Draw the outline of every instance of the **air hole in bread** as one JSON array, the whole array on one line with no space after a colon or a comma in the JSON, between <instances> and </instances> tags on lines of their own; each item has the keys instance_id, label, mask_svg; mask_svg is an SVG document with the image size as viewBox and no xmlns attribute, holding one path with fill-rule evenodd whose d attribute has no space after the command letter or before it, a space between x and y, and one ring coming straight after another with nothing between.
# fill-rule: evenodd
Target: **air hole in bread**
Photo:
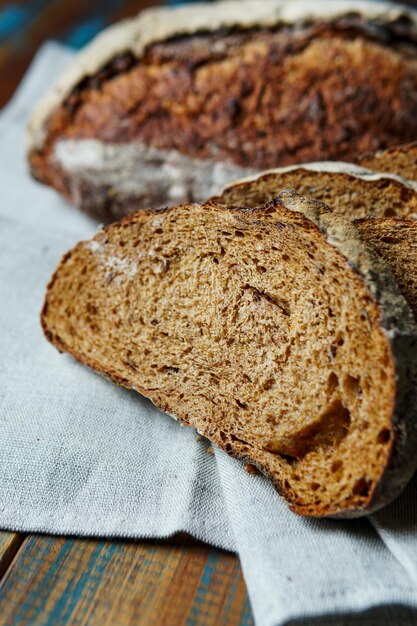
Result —
<instances>
[{"instance_id":1,"label":"air hole in bread","mask_svg":"<svg viewBox=\"0 0 417 626\"><path fill-rule=\"evenodd\" d=\"M338 346L343 346L345 342L344 338L343 336L339 336L336 342Z\"/></svg>"},{"instance_id":2,"label":"air hole in bread","mask_svg":"<svg viewBox=\"0 0 417 626\"><path fill-rule=\"evenodd\" d=\"M391 439L391 434L390 432L386 427L379 432L377 439L377 443L383 444L388 443Z\"/></svg>"},{"instance_id":3,"label":"air hole in bread","mask_svg":"<svg viewBox=\"0 0 417 626\"><path fill-rule=\"evenodd\" d=\"M89 311L87 312L93 315L97 315L98 311L97 307L93 304L90 302L88 302L86 306L86 310Z\"/></svg>"},{"instance_id":4,"label":"air hole in bread","mask_svg":"<svg viewBox=\"0 0 417 626\"><path fill-rule=\"evenodd\" d=\"M232 441L238 442L242 444L244 444L244 446L249 446L249 448L251 444L248 443L248 442L233 434L232 433L230 437Z\"/></svg>"},{"instance_id":5,"label":"air hole in bread","mask_svg":"<svg viewBox=\"0 0 417 626\"><path fill-rule=\"evenodd\" d=\"M272 388L275 384L275 379L272 377L271 377L263 383L263 388L264 390L268 390Z\"/></svg>"},{"instance_id":6,"label":"air hole in bread","mask_svg":"<svg viewBox=\"0 0 417 626\"><path fill-rule=\"evenodd\" d=\"M266 443L265 449L271 452L296 458L298 461L303 459L309 453L330 448L333 450L341 443L348 433L351 420L351 415L349 409L344 406L340 398L335 398L317 419L311 424L301 428L291 433L284 433L280 436L279 434Z\"/></svg>"},{"instance_id":7,"label":"air hole in bread","mask_svg":"<svg viewBox=\"0 0 417 626\"><path fill-rule=\"evenodd\" d=\"M370 487L370 483L368 479L361 477L355 484L353 488L353 494L356 495L363 497L367 497L369 494Z\"/></svg>"},{"instance_id":8,"label":"air hole in bread","mask_svg":"<svg viewBox=\"0 0 417 626\"><path fill-rule=\"evenodd\" d=\"M344 379L344 385L348 393L353 394L351 395L359 396L361 395L361 391L360 382L359 378L352 376L349 373Z\"/></svg>"},{"instance_id":9,"label":"air hole in bread","mask_svg":"<svg viewBox=\"0 0 417 626\"><path fill-rule=\"evenodd\" d=\"M386 235L387 236L383 236L379 239L384 243L391 244L400 244L401 242L401 240L397 238L392 236Z\"/></svg>"},{"instance_id":10,"label":"air hole in bread","mask_svg":"<svg viewBox=\"0 0 417 626\"><path fill-rule=\"evenodd\" d=\"M339 385L339 380L337 375L333 372L331 372L328 379L328 389L329 395L331 395Z\"/></svg>"},{"instance_id":11,"label":"air hole in bread","mask_svg":"<svg viewBox=\"0 0 417 626\"><path fill-rule=\"evenodd\" d=\"M333 462L331 466L331 470L334 474L335 473L342 469L343 465L343 462L339 460L337 460Z\"/></svg>"},{"instance_id":12,"label":"air hole in bread","mask_svg":"<svg viewBox=\"0 0 417 626\"><path fill-rule=\"evenodd\" d=\"M180 370L180 368L172 366L165 365L161 367L160 366L159 370L162 374L163 373L171 375L177 374Z\"/></svg>"},{"instance_id":13,"label":"air hole in bread","mask_svg":"<svg viewBox=\"0 0 417 626\"><path fill-rule=\"evenodd\" d=\"M278 452L279 457L289 465L291 466L295 466L298 464L298 460L297 458L287 454L279 453Z\"/></svg>"}]
</instances>

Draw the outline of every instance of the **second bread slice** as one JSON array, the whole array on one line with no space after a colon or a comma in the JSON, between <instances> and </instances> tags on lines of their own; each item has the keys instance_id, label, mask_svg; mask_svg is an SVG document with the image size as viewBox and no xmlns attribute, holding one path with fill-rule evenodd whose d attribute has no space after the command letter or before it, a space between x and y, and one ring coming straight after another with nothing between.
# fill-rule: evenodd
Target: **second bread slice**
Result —
<instances>
[{"instance_id":1,"label":"second bread slice","mask_svg":"<svg viewBox=\"0 0 417 626\"><path fill-rule=\"evenodd\" d=\"M221 195L212 199L223 204L244 207L256 207L273 199L281 190L292 188L298 192L328 204L334 212L351 219L360 219L371 215L377 217L395 217L417 218L417 185L396 175L376 172L350 163L338 162L316 162L265 171L259 174L233 183L225 187Z\"/></svg>"}]
</instances>

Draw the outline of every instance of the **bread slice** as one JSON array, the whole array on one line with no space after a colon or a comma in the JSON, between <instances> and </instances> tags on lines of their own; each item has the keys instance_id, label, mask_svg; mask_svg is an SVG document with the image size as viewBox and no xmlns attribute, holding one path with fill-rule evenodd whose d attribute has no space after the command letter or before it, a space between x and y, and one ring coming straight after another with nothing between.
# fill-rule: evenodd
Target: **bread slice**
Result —
<instances>
[{"instance_id":1,"label":"bread slice","mask_svg":"<svg viewBox=\"0 0 417 626\"><path fill-rule=\"evenodd\" d=\"M99 232L91 241L81 242L64 256L48 287L41 318L45 335L55 346L115 382L149 397L156 405L186 425L192 426L228 453L255 465L268 476L296 513L311 516L359 516L382 507L401 490L417 463L414 388L410 372L414 365L417 330L410 311L384 261L363 243L358 231L349 221L329 213L326 206L291 192L285 192L268 205L247 211L215 204L185 205L155 213L141 211Z\"/></svg>"},{"instance_id":2,"label":"bread slice","mask_svg":"<svg viewBox=\"0 0 417 626\"><path fill-rule=\"evenodd\" d=\"M354 0L336 2L296 0L231 0L218 3L174 8L156 8L109 28L80 54L37 107L29 126L29 160L32 174L102 221L112 220L136 209L205 200L228 182L252 171L314 160L333 159L353 160L361 153L417 139L417 12L400 5Z\"/></svg>"},{"instance_id":3,"label":"bread slice","mask_svg":"<svg viewBox=\"0 0 417 626\"><path fill-rule=\"evenodd\" d=\"M228 185L219 196L213 197L214 201L234 206L255 207L270 201L283 189L292 188L299 193L327 203L333 211L350 219L360 219L371 215L377 217L395 216L402 217L417 218L417 185L398 176L378 173L353 164L341 162L317 162L270 170Z\"/></svg>"},{"instance_id":4,"label":"bread slice","mask_svg":"<svg viewBox=\"0 0 417 626\"><path fill-rule=\"evenodd\" d=\"M400 289L417 319L417 221L395 218L367 218L355 221L355 225L366 242L388 263Z\"/></svg>"},{"instance_id":5,"label":"bread slice","mask_svg":"<svg viewBox=\"0 0 417 626\"><path fill-rule=\"evenodd\" d=\"M375 172L353 164L338 162L319 162L272 170L233 183L225 188L220 196L213 197L211 201L222 203L230 206L255 207L270 201L279 194L282 189L290 187L301 193L327 203L334 212L355 220L356 226L367 243L388 262L400 289L413 311L417 320L417 221L417 186L399 176ZM406 217L414 219L400 219Z\"/></svg>"},{"instance_id":6,"label":"bread slice","mask_svg":"<svg viewBox=\"0 0 417 626\"><path fill-rule=\"evenodd\" d=\"M358 160L359 164L367 168L373 169L382 172L387 172L399 175L411 181L417 182L417 142L410 143L393 147L388 149L362 155Z\"/></svg>"}]
</instances>

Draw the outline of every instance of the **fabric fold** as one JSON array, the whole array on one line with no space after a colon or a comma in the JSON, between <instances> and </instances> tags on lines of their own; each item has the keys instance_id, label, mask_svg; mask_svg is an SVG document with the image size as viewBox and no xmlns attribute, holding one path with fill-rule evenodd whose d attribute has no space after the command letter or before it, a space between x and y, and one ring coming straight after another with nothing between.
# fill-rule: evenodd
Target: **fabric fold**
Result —
<instances>
[{"instance_id":1,"label":"fabric fold","mask_svg":"<svg viewBox=\"0 0 417 626\"><path fill-rule=\"evenodd\" d=\"M339 617L356 614L361 615L361 624L368 626L364 612L372 610L369 619L376 619L374 614L383 613L390 604L404 604L417 610L416 588L402 565L386 547L367 519L353 520L318 520L301 518L291 513L265 477L249 475L242 467L220 451L215 451L226 503L254 612L261 626L272 626L278 624L304 624L306 620L318 618L321 624L333 623ZM410 608L408 616L417 616Z\"/></svg>"}]
</instances>

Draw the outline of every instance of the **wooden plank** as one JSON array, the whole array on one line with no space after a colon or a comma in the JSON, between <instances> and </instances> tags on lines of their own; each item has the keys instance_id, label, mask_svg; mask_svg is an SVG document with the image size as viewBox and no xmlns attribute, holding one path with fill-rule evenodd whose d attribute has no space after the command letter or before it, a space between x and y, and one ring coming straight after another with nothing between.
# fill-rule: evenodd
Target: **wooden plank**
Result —
<instances>
[{"instance_id":1,"label":"wooden plank","mask_svg":"<svg viewBox=\"0 0 417 626\"><path fill-rule=\"evenodd\" d=\"M249 626L254 623L239 563L234 555L182 538L157 543L151 542L131 543L29 536L25 540L17 556L8 570L0 587L0 603L3 622L1 626L52 626L59 625L96 626L183 626Z\"/></svg>"},{"instance_id":2,"label":"wooden plank","mask_svg":"<svg viewBox=\"0 0 417 626\"><path fill-rule=\"evenodd\" d=\"M161 0L141 0L125 2L121 0L117 2L94 0L87 2L83 0L55 0L44 5L37 15L28 24L24 23L21 30L15 31L4 41L0 45L0 73L2 80L0 91L0 107L4 105L14 92L36 51L43 42L51 38L59 40L72 45L83 45L100 30L112 22L123 17L135 15L143 8L158 4Z\"/></svg>"},{"instance_id":3,"label":"wooden plank","mask_svg":"<svg viewBox=\"0 0 417 626\"><path fill-rule=\"evenodd\" d=\"M22 544L24 539L23 535L17 533L5 532L0 531L0 581L19 549Z\"/></svg>"}]
</instances>

